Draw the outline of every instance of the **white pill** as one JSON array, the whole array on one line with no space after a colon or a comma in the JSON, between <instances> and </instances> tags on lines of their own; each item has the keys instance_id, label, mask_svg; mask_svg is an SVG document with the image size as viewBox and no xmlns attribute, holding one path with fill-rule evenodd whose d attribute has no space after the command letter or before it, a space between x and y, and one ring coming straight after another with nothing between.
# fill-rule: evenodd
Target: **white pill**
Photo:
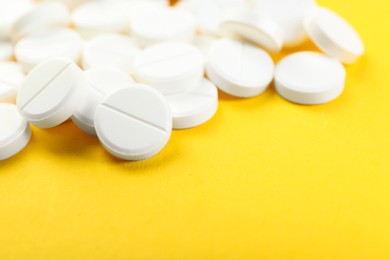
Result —
<instances>
[{"instance_id":1,"label":"white pill","mask_svg":"<svg viewBox=\"0 0 390 260\"><path fill-rule=\"evenodd\" d=\"M82 130L87 133L91 135L96 135L94 124L94 118L95 112L97 107L105 96L116 90L128 87L130 87L135 84L131 77L127 74L119 70L108 68L96 68L85 71L87 83L86 93L85 98L81 104L77 108L72 117L72 121Z\"/></svg>"},{"instance_id":2,"label":"white pill","mask_svg":"<svg viewBox=\"0 0 390 260\"><path fill-rule=\"evenodd\" d=\"M22 117L20 115L15 105L11 104L4 104L0 104L0 160L4 160L9 158L15 155L25 148L29 142L31 138L31 130L29 125L27 121Z\"/></svg>"},{"instance_id":3,"label":"white pill","mask_svg":"<svg viewBox=\"0 0 390 260\"><path fill-rule=\"evenodd\" d=\"M33 0L0 0L0 38L11 38L12 28L17 20L27 12L33 7Z\"/></svg>"},{"instance_id":4,"label":"white pill","mask_svg":"<svg viewBox=\"0 0 390 260\"><path fill-rule=\"evenodd\" d=\"M350 64L357 60L365 52L364 45L360 37L351 25L340 16L331 10L320 7L305 21L305 27L310 37L319 48L327 54L339 60L344 63Z\"/></svg>"},{"instance_id":5,"label":"white pill","mask_svg":"<svg viewBox=\"0 0 390 260\"><path fill-rule=\"evenodd\" d=\"M53 2L61 2L65 4L68 8L72 9L88 1L89 0L40 0L43 2L48 2L46 3Z\"/></svg>"},{"instance_id":6,"label":"white pill","mask_svg":"<svg viewBox=\"0 0 390 260\"><path fill-rule=\"evenodd\" d=\"M247 98L259 95L266 89L273 79L274 67L274 63L271 57L263 50L252 45L229 39L222 39L217 42L211 47L206 68L207 74L210 80L213 82L224 92L234 96Z\"/></svg>"},{"instance_id":7,"label":"white pill","mask_svg":"<svg viewBox=\"0 0 390 260\"><path fill-rule=\"evenodd\" d=\"M83 56L83 65L84 69L99 67L110 67L122 70L128 73L132 73L133 69L132 68L134 59L136 55L140 52L140 48L136 45L133 39L127 36L118 34L104 34L94 38L85 45Z\"/></svg>"},{"instance_id":8,"label":"white pill","mask_svg":"<svg viewBox=\"0 0 390 260\"><path fill-rule=\"evenodd\" d=\"M190 91L176 94L167 95L165 96L171 108L173 117L173 129L183 129L192 128L200 125L210 120L214 116L217 111L218 107L218 92L216 86L207 79L203 79L201 83L194 89Z\"/></svg>"},{"instance_id":9,"label":"white pill","mask_svg":"<svg viewBox=\"0 0 390 260\"><path fill-rule=\"evenodd\" d=\"M160 42L173 41L191 42L194 40L196 33L196 22L194 18L190 13L177 9L159 7L161 8L156 8L146 9L131 18L131 26L132 32L138 45L142 47L146 47Z\"/></svg>"},{"instance_id":10,"label":"white pill","mask_svg":"<svg viewBox=\"0 0 390 260\"><path fill-rule=\"evenodd\" d=\"M15 56L17 60L21 65L26 73L27 73L40 63L51 58L62 57L71 59L76 63L79 63L83 47L83 41L80 35L74 30L62 28L52 29L32 34L19 41L15 47Z\"/></svg>"},{"instance_id":11,"label":"white pill","mask_svg":"<svg viewBox=\"0 0 390 260\"><path fill-rule=\"evenodd\" d=\"M7 40L4 40L0 39L0 61L5 61L10 60L13 56L13 46L11 42Z\"/></svg>"},{"instance_id":12,"label":"white pill","mask_svg":"<svg viewBox=\"0 0 390 260\"><path fill-rule=\"evenodd\" d=\"M136 85L130 88L125 88L114 92L104 99L96 110L95 117L95 128L100 141L107 151L119 158L126 160L142 160L147 159L155 155L165 147L169 140L172 130L172 116L170 108L164 97L154 89L143 85Z\"/></svg>"},{"instance_id":13,"label":"white pill","mask_svg":"<svg viewBox=\"0 0 390 260\"><path fill-rule=\"evenodd\" d=\"M276 89L280 95L286 99L295 103L311 105L325 103L333 100L340 96L344 89L346 73L345 69L341 63L337 60L316 52L299 52L286 57L277 65L275 72L275 83Z\"/></svg>"},{"instance_id":14,"label":"white pill","mask_svg":"<svg viewBox=\"0 0 390 260\"><path fill-rule=\"evenodd\" d=\"M76 8L72 14L72 20L77 30L81 33L83 37L89 39L100 34L105 33L128 33L129 29L129 19L130 10L127 9L125 3L115 3L98 1L94 2L92 1L83 4Z\"/></svg>"},{"instance_id":15,"label":"white pill","mask_svg":"<svg viewBox=\"0 0 390 260\"><path fill-rule=\"evenodd\" d=\"M247 6L247 2L244 0L181 0L177 5L177 7L188 11L195 15L198 23L199 28L202 33L213 34L218 34L219 25L224 15L225 11L231 8L241 8Z\"/></svg>"},{"instance_id":16,"label":"white pill","mask_svg":"<svg viewBox=\"0 0 390 260\"><path fill-rule=\"evenodd\" d=\"M247 40L260 46L270 52L279 52L283 46L283 35L279 26L272 20L262 15L258 12L244 9L240 9L232 9L228 11L220 25L219 30L221 35L235 39L242 40Z\"/></svg>"},{"instance_id":17,"label":"white pill","mask_svg":"<svg viewBox=\"0 0 390 260\"><path fill-rule=\"evenodd\" d=\"M84 99L86 83L85 77L81 69L71 60L63 58L55 58L44 62L35 67L27 76L25 81L21 88L17 97L17 105L21 115L34 125L41 128L48 128L56 126L64 122L70 118Z\"/></svg>"},{"instance_id":18,"label":"white pill","mask_svg":"<svg viewBox=\"0 0 390 260\"><path fill-rule=\"evenodd\" d=\"M279 25L283 33L284 46L291 47L296 46L304 42L307 38L307 34L304 28L303 23L305 18L315 9L316 5L316 0L257 0L257 8L261 13L261 14L269 17Z\"/></svg>"},{"instance_id":19,"label":"white pill","mask_svg":"<svg viewBox=\"0 0 390 260\"><path fill-rule=\"evenodd\" d=\"M17 93L24 81L25 76L21 68L17 63L11 62L0 62L0 102L8 102L13 103L15 102Z\"/></svg>"},{"instance_id":20,"label":"white pill","mask_svg":"<svg viewBox=\"0 0 390 260\"><path fill-rule=\"evenodd\" d=\"M37 5L17 20L13 27L13 39L17 40L27 35L44 30L53 28L62 27L67 27L70 21L70 16L69 11L65 5L61 3L47 3Z\"/></svg>"},{"instance_id":21,"label":"white pill","mask_svg":"<svg viewBox=\"0 0 390 260\"><path fill-rule=\"evenodd\" d=\"M193 45L202 51L205 56L205 59L207 59L208 54L211 47L215 42L219 40L219 37L215 36L217 35L209 34L198 34L193 43Z\"/></svg>"},{"instance_id":22,"label":"white pill","mask_svg":"<svg viewBox=\"0 0 390 260\"><path fill-rule=\"evenodd\" d=\"M170 94L190 90L196 87L204 76L204 58L202 52L190 44L175 42L170 42L168 43L161 43L150 47L144 50L138 55L134 61L134 77L138 82L147 84L155 88L164 94Z\"/></svg>"}]
</instances>

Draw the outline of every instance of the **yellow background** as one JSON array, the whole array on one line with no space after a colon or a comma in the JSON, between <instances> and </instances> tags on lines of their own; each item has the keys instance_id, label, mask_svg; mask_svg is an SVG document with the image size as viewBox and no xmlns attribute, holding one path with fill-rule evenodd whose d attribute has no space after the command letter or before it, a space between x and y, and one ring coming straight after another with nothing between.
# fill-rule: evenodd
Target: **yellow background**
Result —
<instances>
[{"instance_id":1,"label":"yellow background","mask_svg":"<svg viewBox=\"0 0 390 260\"><path fill-rule=\"evenodd\" d=\"M232 98L222 94L219 112L212 121L196 129L174 132L171 141L164 151L153 159L143 162L125 162L114 159L105 152L96 139L84 134L71 123L49 130L34 129L31 144L17 156L0 164L0 259L268 259L390 259L390 2L386 0L322 0L321 4L336 10L354 25L364 39L367 49L366 55L347 69L348 77L345 92L342 97L326 105L309 107L294 105L280 98L272 87L260 97L244 100ZM311 43L301 49L315 49Z\"/></svg>"}]
</instances>

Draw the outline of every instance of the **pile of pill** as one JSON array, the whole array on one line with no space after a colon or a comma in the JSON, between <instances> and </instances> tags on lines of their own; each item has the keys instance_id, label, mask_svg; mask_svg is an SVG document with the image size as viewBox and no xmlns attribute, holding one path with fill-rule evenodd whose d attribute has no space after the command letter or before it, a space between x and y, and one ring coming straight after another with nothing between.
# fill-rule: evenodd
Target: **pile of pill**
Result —
<instances>
[{"instance_id":1,"label":"pile of pill","mask_svg":"<svg viewBox=\"0 0 390 260\"><path fill-rule=\"evenodd\" d=\"M0 0L0 160L7 159L20 151L28 144L31 137L30 123L39 128L52 128L70 120L83 131L98 138L105 149L114 156L126 160L143 160L153 157L165 147L169 140L173 129L186 129L196 127L210 120L218 110L218 90L238 98L250 98L262 94L273 81L277 92L286 100L299 104L312 105L325 103L336 99L344 90L346 74L344 64L351 64L364 53L364 46L358 34L344 19L334 12L317 4L314 0L178 0L175 4L161 0ZM309 39L323 52L300 52L289 55L275 65L270 54L302 44Z\"/></svg>"}]
</instances>

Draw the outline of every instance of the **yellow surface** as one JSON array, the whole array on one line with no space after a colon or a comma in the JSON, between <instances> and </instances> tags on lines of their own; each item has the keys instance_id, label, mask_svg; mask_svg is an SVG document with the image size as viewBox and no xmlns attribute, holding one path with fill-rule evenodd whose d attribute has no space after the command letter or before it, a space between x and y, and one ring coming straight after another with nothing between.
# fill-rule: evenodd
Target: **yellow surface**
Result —
<instances>
[{"instance_id":1,"label":"yellow surface","mask_svg":"<svg viewBox=\"0 0 390 260\"><path fill-rule=\"evenodd\" d=\"M348 68L348 79L345 93L340 99L325 105L309 107L294 105L280 98L272 88L260 97L247 100L234 99L222 94L220 108L216 117L204 126L191 130L174 132L168 147L154 159L144 162L124 162L114 159L105 152L97 140L82 133L71 122L51 130L33 129L34 136L28 148L14 158L0 163L0 259L272 259L390 259L390 46L390 2L386 0L325 0L320 3L336 10L354 25L363 37L367 48L367 55ZM314 49L310 43L305 48Z\"/></svg>"}]
</instances>

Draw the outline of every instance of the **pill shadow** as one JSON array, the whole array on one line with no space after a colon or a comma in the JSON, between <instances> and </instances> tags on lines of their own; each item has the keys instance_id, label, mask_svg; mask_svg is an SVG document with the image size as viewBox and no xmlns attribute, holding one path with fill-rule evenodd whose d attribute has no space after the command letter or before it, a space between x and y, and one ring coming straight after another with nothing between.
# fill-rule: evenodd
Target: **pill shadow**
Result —
<instances>
[{"instance_id":1,"label":"pill shadow","mask_svg":"<svg viewBox=\"0 0 390 260\"><path fill-rule=\"evenodd\" d=\"M63 156L74 157L84 156L87 158L90 151L100 145L98 139L83 132L74 125L72 121L68 121L52 129L36 129L36 131L39 131L40 137L39 144L43 146L49 151Z\"/></svg>"},{"instance_id":2,"label":"pill shadow","mask_svg":"<svg viewBox=\"0 0 390 260\"><path fill-rule=\"evenodd\" d=\"M170 140L165 148L160 152L156 155L146 160L138 161L128 161L120 159L112 155L102 147L101 150L108 163L115 165L125 171L129 173L138 175L147 173L148 174L157 174L163 171L165 167L175 164L184 155L184 151L183 147L179 144L178 139L174 131Z\"/></svg>"}]
</instances>

